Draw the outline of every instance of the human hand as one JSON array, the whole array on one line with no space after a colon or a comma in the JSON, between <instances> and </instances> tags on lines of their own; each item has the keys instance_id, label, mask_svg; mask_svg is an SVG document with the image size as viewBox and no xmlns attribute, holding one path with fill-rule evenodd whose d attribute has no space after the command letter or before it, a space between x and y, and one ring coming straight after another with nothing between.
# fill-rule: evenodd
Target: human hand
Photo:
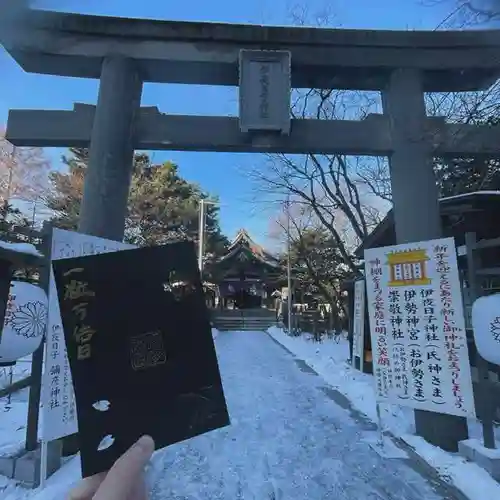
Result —
<instances>
[{"instance_id":1,"label":"human hand","mask_svg":"<svg viewBox=\"0 0 500 500\"><path fill-rule=\"evenodd\" d=\"M145 483L145 467L154 452L155 446L152 438L148 436L143 436L125 453L117 460L111 469L107 472L102 473L83 479L78 486L71 491L67 500L147 500L148 496Z\"/></svg>"}]
</instances>

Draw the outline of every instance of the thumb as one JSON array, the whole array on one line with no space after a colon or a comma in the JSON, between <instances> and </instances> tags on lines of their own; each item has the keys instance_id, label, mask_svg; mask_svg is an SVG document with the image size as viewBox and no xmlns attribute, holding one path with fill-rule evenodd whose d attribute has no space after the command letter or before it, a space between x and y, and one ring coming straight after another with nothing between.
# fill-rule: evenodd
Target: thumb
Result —
<instances>
[{"instance_id":1,"label":"thumb","mask_svg":"<svg viewBox=\"0 0 500 500\"><path fill-rule=\"evenodd\" d=\"M118 459L110 470L93 498L96 500L122 500L128 497L131 491L135 490L138 482L142 480L145 466L153 454L155 447L153 439L148 436L143 436L123 455Z\"/></svg>"}]
</instances>

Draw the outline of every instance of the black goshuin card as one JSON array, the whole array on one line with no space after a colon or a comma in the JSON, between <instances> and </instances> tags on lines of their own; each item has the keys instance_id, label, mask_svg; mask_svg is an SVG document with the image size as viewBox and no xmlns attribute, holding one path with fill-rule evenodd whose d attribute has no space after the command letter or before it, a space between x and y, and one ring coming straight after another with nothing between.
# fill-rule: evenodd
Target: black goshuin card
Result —
<instances>
[{"instance_id":1,"label":"black goshuin card","mask_svg":"<svg viewBox=\"0 0 500 500\"><path fill-rule=\"evenodd\" d=\"M83 478L107 470L141 435L148 434L154 438L157 449L227 425L229 419L212 337L208 311L205 304L194 247L191 242L178 242L159 247L151 247L55 261L53 266L76 401Z\"/></svg>"}]
</instances>

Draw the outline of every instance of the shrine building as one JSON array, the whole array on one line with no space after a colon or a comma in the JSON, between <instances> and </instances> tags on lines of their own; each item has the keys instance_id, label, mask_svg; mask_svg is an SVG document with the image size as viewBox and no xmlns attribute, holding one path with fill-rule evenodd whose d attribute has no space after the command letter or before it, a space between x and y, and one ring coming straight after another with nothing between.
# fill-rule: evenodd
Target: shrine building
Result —
<instances>
[{"instance_id":1,"label":"shrine building","mask_svg":"<svg viewBox=\"0 0 500 500\"><path fill-rule=\"evenodd\" d=\"M286 286L286 272L276 257L267 252L264 248L253 241L246 230L241 229L229 247L227 253L209 265L207 271L211 277L211 281L216 285L218 296L218 304L219 308L246 309L268 307L275 308L275 292L280 291L282 286Z\"/></svg>"}]
</instances>

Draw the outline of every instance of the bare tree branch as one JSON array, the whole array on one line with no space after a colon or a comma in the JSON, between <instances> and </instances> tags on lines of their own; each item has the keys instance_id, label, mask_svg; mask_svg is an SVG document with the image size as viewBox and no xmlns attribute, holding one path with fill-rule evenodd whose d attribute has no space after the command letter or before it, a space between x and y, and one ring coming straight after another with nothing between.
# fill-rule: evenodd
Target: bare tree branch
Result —
<instances>
[{"instance_id":1,"label":"bare tree branch","mask_svg":"<svg viewBox=\"0 0 500 500\"><path fill-rule=\"evenodd\" d=\"M41 198L48 188L49 178L50 162L46 157L42 149L29 147L25 148L17 148L5 139L5 131L0 129L0 202L2 205L9 204L12 200L17 199L28 201L34 201Z\"/></svg>"},{"instance_id":2,"label":"bare tree branch","mask_svg":"<svg viewBox=\"0 0 500 500\"><path fill-rule=\"evenodd\" d=\"M356 262L352 255L354 249L368 234L378 220L376 207L370 202L369 197L375 190L366 187L367 174L359 168L361 164L359 159L338 155L323 155L319 154L297 155L268 155L267 168L252 169L251 176L261 193L274 196L278 202L289 193L297 201L310 208L319 222L328 230L346 265L353 271L357 272ZM294 92L291 114L293 118L312 118L325 120L362 118L379 106L379 97L373 93L369 93L311 89L303 92Z\"/></svg>"},{"instance_id":3,"label":"bare tree branch","mask_svg":"<svg viewBox=\"0 0 500 500\"><path fill-rule=\"evenodd\" d=\"M441 22L437 25L436 30L443 29L460 29L480 26L492 23L500 19L500 4L499 0L421 0L421 4L425 6L432 7L439 5L443 5L448 6L449 12Z\"/></svg>"}]
</instances>

